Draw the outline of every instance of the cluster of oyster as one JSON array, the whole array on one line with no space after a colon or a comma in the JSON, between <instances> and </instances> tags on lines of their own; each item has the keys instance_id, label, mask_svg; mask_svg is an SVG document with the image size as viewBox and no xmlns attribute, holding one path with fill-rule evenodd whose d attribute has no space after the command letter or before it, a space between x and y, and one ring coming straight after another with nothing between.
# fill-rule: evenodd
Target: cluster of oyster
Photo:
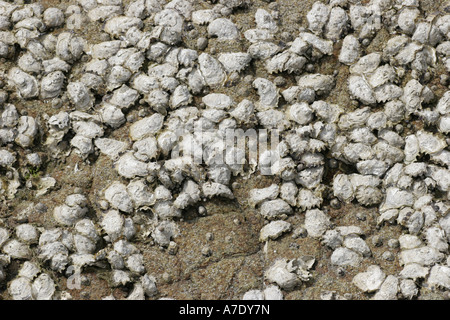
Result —
<instances>
[{"instance_id":1,"label":"cluster of oyster","mask_svg":"<svg viewBox=\"0 0 450 320\"><path fill-rule=\"evenodd\" d=\"M268 223L261 229L260 241L266 243L294 230L288 216L303 215L305 234L332 250L331 264L338 267L357 266L372 254L358 226L336 225L327 213L328 207L354 202L379 209L378 227L388 223L402 225L404 234L399 237L403 272L387 276L376 264L354 277L353 284L380 299L413 298L421 293L415 281L423 278L431 286L450 290L450 266L448 262L450 173L449 168L450 90L437 97L430 81L435 72L450 72L450 13L422 14L417 0L373 0L366 4L356 0L332 0L328 3L316 1L305 15L307 27L279 42L283 17L275 2L254 11L254 28L243 29L233 21L233 12L253 7L253 1L141 0L81 0L65 8L44 8L40 3L13 4L0 0L0 54L7 67L0 70L0 169L7 174L0 179L0 194L6 201L27 185L20 176L23 163L38 168L43 161L61 160L73 152L88 164L100 154L110 158L120 179L110 182L101 190L97 213L82 192L72 192L53 209L54 227L35 226L24 219L13 231L0 221L0 281L7 281L8 294L14 299L70 299L70 293L59 290L45 268L69 278L87 267L110 268L112 286L133 285L129 300L157 296L155 276L146 272L143 254L133 242L148 238L170 254L177 254L178 221L189 207L205 211L200 202L217 198L236 199L230 182L260 174L276 177L280 182L264 188L250 190L248 202ZM313 278L314 257L305 256L291 260L280 258L265 272L266 289L246 292L244 299L283 299L282 290L290 291ZM278 135L280 143L260 151L257 159L246 159L249 149L227 144L227 132L261 128ZM338 71L328 75L316 72L314 65L333 57L349 70L345 85L354 105L341 105L328 99L338 80ZM196 28L206 28L207 37L219 43L241 44L242 51L218 52L207 50L208 38L199 36L194 46L186 46L186 34ZM51 113L37 111L37 117L21 114L13 101L46 101L55 107ZM392 35L379 51L365 52L382 28ZM223 89L240 82L254 90L254 95L239 96ZM23 262L17 278L9 279L5 271L13 258ZM41 177L39 196L47 194L56 183L53 177ZM153 212L138 228L135 217L142 212ZM112 134L125 128L129 138L121 141ZM83 33L87 25L99 31L92 39ZM251 76L253 66L260 65L264 75ZM440 84L449 85L444 73ZM330 181L327 172L335 172Z\"/></svg>"},{"instance_id":2,"label":"cluster of oyster","mask_svg":"<svg viewBox=\"0 0 450 320\"><path fill-rule=\"evenodd\" d=\"M371 250L362 237L363 231L358 226L335 226L324 212L315 208L320 208L323 200L320 191L325 189L323 178L324 150L329 151L331 158L354 168L352 173L336 173L331 184L334 197L330 205L355 201L364 206L378 206L378 228L384 224L398 224L404 227L405 234L400 237L400 262L404 267L400 274L386 276L379 266L373 265L364 273L357 274L352 282L364 292L375 293L373 299L397 299L398 294L410 300L420 293L415 281L425 278L430 287L449 289L448 243L450 234L448 227L449 170L450 154L448 150L449 114L449 90L438 98L426 84L430 79L430 73L439 65L449 72L447 61L450 19L448 14L429 16L426 21L419 20L419 3L414 1L401 2L394 5L389 1L373 1L366 5L352 2L346 12L346 2L334 1L327 5L317 1L307 15L309 37L324 37L320 45L314 45L322 54L332 54L333 41L343 40L338 59L341 63L349 66L348 91L358 108L350 112L344 107L313 98L309 101L304 95L299 100L299 87L321 88L322 96L328 92L326 84L334 82L332 76L312 74L298 76L298 87L287 88L282 94L287 102L287 119L297 122L285 136L289 151L283 159L292 161L293 177L281 176L283 181L279 189L276 185L267 188L251 190L251 201L261 205L261 215L272 221L261 230L261 240L276 239L293 227L282 219L282 214L293 214L292 207L299 207L302 211L306 210L304 226L309 237L319 237L324 245L332 249L331 264L340 267L359 266L364 258L371 256ZM397 34L384 44L382 51L362 55L363 50L380 29L382 20L387 22L387 28ZM305 40L305 33L300 31L300 37L292 41L292 47ZM421 123L416 131L410 129L413 120ZM317 149L308 149L308 143L313 139L318 139L314 142ZM310 160L312 169L305 169L306 159ZM287 272L286 267L279 270L279 276ZM350 26L355 32L345 35ZM445 72L440 84L446 84ZM291 98L291 92L298 99L300 103ZM328 42L331 49L322 49ZM403 243L407 240L413 242L410 246ZM276 282L269 276L268 281Z\"/></svg>"}]
</instances>

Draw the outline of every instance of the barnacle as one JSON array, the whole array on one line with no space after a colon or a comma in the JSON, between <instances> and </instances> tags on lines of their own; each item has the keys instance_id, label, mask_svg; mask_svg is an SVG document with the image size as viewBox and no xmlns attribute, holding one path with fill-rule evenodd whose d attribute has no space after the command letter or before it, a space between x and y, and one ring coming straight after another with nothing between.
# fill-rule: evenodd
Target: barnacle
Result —
<instances>
[{"instance_id":1,"label":"barnacle","mask_svg":"<svg viewBox=\"0 0 450 320\"><path fill-rule=\"evenodd\" d=\"M381 192L378 188L372 187L360 187L356 189L356 191L355 196L358 202L365 206L369 206L381 203L383 196Z\"/></svg>"}]
</instances>

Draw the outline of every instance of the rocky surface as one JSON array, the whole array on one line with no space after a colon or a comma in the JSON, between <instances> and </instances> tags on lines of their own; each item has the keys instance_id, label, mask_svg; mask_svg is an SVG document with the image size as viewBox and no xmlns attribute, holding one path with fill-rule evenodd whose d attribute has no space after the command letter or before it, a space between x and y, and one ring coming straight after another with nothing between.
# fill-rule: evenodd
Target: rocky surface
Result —
<instances>
[{"instance_id":1,"label":"rocky surface","mask_svg":"<svg viewBox=\"0 0 450 320\"><path fill-rule=\"evenodd\" d=\"M450 3L421 0L332 0L328 1L194 0L51 0L0 2L0 300L186 299L303 300L321 299L380 300L410 299L433 300L450 298L449 132L450 128Z\"/></svg>"}]
</instances>

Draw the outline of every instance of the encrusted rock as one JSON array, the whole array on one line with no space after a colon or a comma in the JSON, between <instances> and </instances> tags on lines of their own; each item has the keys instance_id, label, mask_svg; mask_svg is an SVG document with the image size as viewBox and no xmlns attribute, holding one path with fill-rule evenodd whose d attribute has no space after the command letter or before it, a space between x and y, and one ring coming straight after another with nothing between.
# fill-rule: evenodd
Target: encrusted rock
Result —
<instances>
[{"instance_id":1,"label":"encrusted rock","mask_svg":"<svg viewBox=\"0 0 450 320\"><path fill-rule=\"evenodd\" d=\"M366 272L360 273L355 276L352 281L358 288L364 292L373 292L379 289L382 285L384 281L386 276L379 266L375 265L372 265L368 267Z\"/></svg>"},{"instance_id":2,"label":"encrusted rock","mask_svg":"<svg viewBox=\"0 0 450 320\"><path fill-rule=\"evenodd\" d=\"M343 266L341 267L349 266L358 267L362 260L362 256L355 252L347 248L342 247L338 247L332 254L330 259L332 264L338 266Z\"/></svg>"},{"instance_id":3,"label":"encrusted rock","mask_svg":"<svg viewBox=\"0 0 450 320\"><path fill-rule=\"evenodd\" d=\"M261 215L265 218L269 220L273 220L278 218L282 216L283 215L289 215L293 213L293 211L291 207L290 207L288 203L281 199L278 199L274 200L269 200L265 202L261 205Z\"/></svg>"},{"instance_id":4,"label":"encrusted rock","mask_svg":"<svg viewBox=\"0 0 450 320\"><path fill-rule=\"evenodd\" d=\"M285 221L279 220L275 221L273 221L268 224L261 229L260 234L260 241L265 241L269 239L273 239L274 240L278 238L282 234L291 230L291 224Z\"/></svg>"},{"instance_id":5,"label":"encrusted rock","mask_svg":"<svg viewBox=\"0 0 450 320\"><path fill-rule=\"evenodd\" d=\"M331 223L329 217L325 213L317 209L313 209L315 210L310 210L306 211L305 216L305 227L311 237L318 237L322 236L325 231L329 228Z\"/></svg>"},{"instance_id":6,"label":"encrusted rock","mask_svg":"<svg viewBox=\"0 0 450 320\"><path fill-rule=\"evenodd\" d=\"M295 273L291 272L287 269L288 265L287 261L283 259L280 259L275 261L271 267L266 271L264 276L268 281L276 283L279 287L285 290L292 290L297 286L301 284L301 281Z\"/></svg>"}]
</instances>

